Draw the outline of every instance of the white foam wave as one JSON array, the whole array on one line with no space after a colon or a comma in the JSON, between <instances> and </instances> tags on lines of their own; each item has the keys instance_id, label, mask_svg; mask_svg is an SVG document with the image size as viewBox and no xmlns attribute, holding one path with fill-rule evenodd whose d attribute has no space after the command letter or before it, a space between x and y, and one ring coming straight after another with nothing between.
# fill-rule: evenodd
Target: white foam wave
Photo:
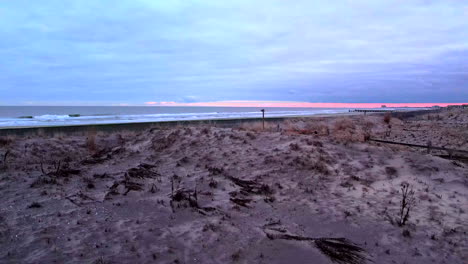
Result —
<instances>
[{"instance_id":1,"label":"white foam wave","mask_svg":"<svg viewBox=\"0 0 468 264\"><path fill-rule=\"evenodd\" d=\"M33 116L33 118L0 118L0 127L43 126L89 124L123 123L136 122L180 121L187 120L200 120L242 118L250 118L261 117L261 113L258 111L253 112L216 112L194 113L169 113L151 114L117 115L102 115L82 116L58 115L48 114L37 116ZM308 110L284 111L268 111L265 115L269 117L306 116L307 115L338 113L348 112L348 109L312 109Z\"/></svg>"}]
</instances>

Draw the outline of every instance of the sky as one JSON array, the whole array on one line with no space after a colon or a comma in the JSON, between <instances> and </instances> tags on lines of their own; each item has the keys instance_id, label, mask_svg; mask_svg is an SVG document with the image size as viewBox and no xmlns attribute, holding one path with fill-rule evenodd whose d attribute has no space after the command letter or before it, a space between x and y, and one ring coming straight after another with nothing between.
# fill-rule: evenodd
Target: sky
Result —
<instances>
[{"instance_id":1,"label":"sky","mask_svg":"<svg viewBox=\"0 0 468 264\"><path fill-rule=\"evenodd\" d=\"M259 102L358 103L468 103L468 1L458 0L421 1L403 0L323 0L254 0L173 0L39 0L0 1L0 105L133 105L198 104L218 102L246 101Z\"/></svg>"}]
</instances>

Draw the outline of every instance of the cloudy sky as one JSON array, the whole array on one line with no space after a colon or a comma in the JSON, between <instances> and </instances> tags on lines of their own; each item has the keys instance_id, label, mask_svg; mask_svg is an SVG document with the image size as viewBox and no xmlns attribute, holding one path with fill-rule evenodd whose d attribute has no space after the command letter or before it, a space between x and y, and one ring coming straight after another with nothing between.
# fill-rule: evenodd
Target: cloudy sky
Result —
<instances>
[{"instance_id":1,"label":"cloudy sky","mask_svg":"<svg viewBox=\"0 0 468 264\"><path fill-rule=\"evenodd\" d=\"M421 1L355 0L290 0L222 0L177 1L163 0L39 0L0 1L0 104L77 105L143 104L147 102L169 102L190 103L237 100L361 103L468 102L468 1L458 0Z\"/></svg>"}]
</instances>

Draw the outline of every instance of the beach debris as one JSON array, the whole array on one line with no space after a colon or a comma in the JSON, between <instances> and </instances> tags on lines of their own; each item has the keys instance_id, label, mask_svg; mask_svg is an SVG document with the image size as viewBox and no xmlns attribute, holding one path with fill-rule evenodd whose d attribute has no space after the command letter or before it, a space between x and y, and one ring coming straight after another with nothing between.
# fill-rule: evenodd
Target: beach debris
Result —
<instances>
[{"instance_id":1,"label":"beach debris","mask_svg":"<svg viewBox=\"0 0 468 264\"><path fill-rule=\"evenodd\" d=\"M327 256L333 262L341 264L363 264L370 260L368 254L365 249L359 246L353 242L345 238L336 238L314 237L301 236L292 234L283 228L277 228L270 224L263 227L263 230L267 237L272 240L281 239L285 240L308 241L323 254Z\"/></svg>"},{"instance_id":2,"label":"beach debris","mask_svg":"<svg viewBox=\"0 0 468 264\"><path fill-rule=\"evenodd\" d=\"M231 201L236 204L240 206L242 206L248 208L249 208L248 204L252 201L252 199L244 198L237 198L231 197L230 200Z\"/></svg>"},{"instance_id":3,"label":"beach debris","mask_svg":"<svg viewBox=\"0 0 468 264\"><path fill-rule=\"evenodd\" d=\"M161 176L159 173L153 170L156 166L154 165L149 164L145 163L141 163L141 164L134 168L128 169L127 173L129 177L142 179L147 178L160 178Z\"/></svg>"},{"instance_id":4,"label":"beach debris","mask_svg":"<svg viewBox=\"0 0 468 264\"><path fill-rule=\"evenodd\" d=\"M111 187L109 189L108 193L106 194L104 199L107 200L112 199L109 197L113 195L117 195L119 194L118 189L117 189L120 184L118 181L115 181Z\"/></svg>"},{"instance_id":5,"label":"beach debris","mask_svg":"<svg viewBox=\"0 0 468 264\"><path fill-rule=\"evenodd\" d=\"M66 199L72 203L80 207L84 205L92 203L99 202L93 198L85 194L80 191L72 195L66 196L65 199Z\"/></svg>"},{"instance_id":6,"label":"beach debris","mask_svg":"<svg viewBox=\"0 0 468 264\"><path fill-rule=\"evenodd\" d=\"M205 168L209 171L210 175L215 176L215 175L219 175L223 173L224 173L224 168L214 167L206 165Z\"/></svg>"},{"instance_id":7,"label":"beach debris","mask_svg":"<svg viewBox=\"0 0 468 264\"><path fill-rule=\"evenodd\" d=\"M127 195L130 191L139 191L143 190L143 184L132 180L129 178L131 177L128 172L126 174L125 172L124 180L120 181L120 184L123 184L126 189L126 190L123 194L123 195Z\"/></svg>"},{"instance_id":8,"label":"beach debris","mask_svg":"<svg viewBox=\"0 0 468 264\"><path fill-rule=\"evenodd\" d=\"M105 173L100 174L98 173L93 174L93 176L95 179L99 179L112 178L112 177L105 172Z\"/></svg>"},{"instance_id":9,"label":"beach debris","mask_svg":"<svg viewBox=\"0 0 468 264\"><path fill-rule=\"evenodd\" d=\"M264 200L265 202L270 203L276 201L273 195L273 191L269 185L263 184L250 180L244 180L230 176L228 177L233 183L241 187L240 193L236 191L229 193L231 196L230 201L240 206L244 207L249 208L249 203L253 200L247 197L250 195L262 195L266 196Z\"/></svg>"},{"instance_id":10,"label":"beach debris","mask_svg":"<svg viewBox=\"0 0 468 264\"><path fill-rule=\"evenodd\" d=\"M219 183L212 178L209 183L209 187L212 188L217 188L218 184Z\"/></svg>"},{"instance_id":11,"label":"beach debris","mask_svg":"<svg viewBox=\"0 0 468 264\"><path fill-rule=\"evenodd\" d=\"M41 204L37 202L34 202L30 204L27 208L40 208L43 206Z\"/></svg>"},{"instance_id":12,"label":"beach debris","mask_svg":"<svg viewBox=\"0 0 468 264\"><path fill-rule=\"evenodd\" d=\"M45 169L44 170L43 162L40 163L40 165L41 171L44 176L59 177L67 177L71 175L75 175L79 174L82 170L69 168L68 164L63 165L62 161L60 160L58 161L54 161L53 164L53 169L47 173Z\"/></svg>"},{"instance_id":13,"label":"beach debris","mask_svg":"<svg viewBox=\"0 0 468 264\"><path fill-rule=\"evenodd\" d=\"M235 184L241 187L241 193L246 194L268 195L274 194L273 193L273 191L269 185L259 183L255 181L249 180L244 180L231 176L227 176L227 178L233 182Z\"/></svg>"},{"instance_id":14,"label":"beach debris","mask_svg":"<svg viewBox=\"0 0 468 264\"><path fill-rule=\"evenodd\" d=\"M86 165L92 165L101 163L107 160L111 159L112 155L111 156L111 151L107 148L105 148L93 154L89 157L81 162L81 164Z\"/></svg>"},{"instance_id":15,"label":"beach debris","mask_svg":"<svg viewBox=\"0 0 468 264\"><path fill-rule=\"evenodd\" d=\"M170 204L173 211L174 213L174 207L176 203L179 208L182 202L188 202L189 207L199 208L198 201L197 190L196 185L194 189L195 190L190 190L183 188L179 188L181 182L181 178L177 175L173 175L171 178L171 190L170 197L171 199ZM185 206L186 208L186 204L184 204Z\"/></svg>"}]
</instances>

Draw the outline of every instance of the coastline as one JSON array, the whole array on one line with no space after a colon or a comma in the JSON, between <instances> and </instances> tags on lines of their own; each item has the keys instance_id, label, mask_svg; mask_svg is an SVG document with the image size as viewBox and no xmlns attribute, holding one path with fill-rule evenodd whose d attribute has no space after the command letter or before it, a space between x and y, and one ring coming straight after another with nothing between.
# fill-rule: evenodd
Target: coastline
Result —
<instances>
[{"instance_id":1,"label":"coastline","mask_svg":"<svg viewBox=\"0 0 468 264\"><path fill-rule=\"evenodd\" d=\"M183 125L209 125L226 126L226 127L238 125L244 123L261 122L263 118L259 117L251 118L247 117L245 118L233 118L211 119L187 120L161 121L134 122L114 123L93 124L63 125L39 126L2 127L0 127L0 136L21 135L29 135L46 134L63 133L67 134L85 132L91 129L102 132L116 132L126 130L133 131L146 129L154 127L171 127ZM265 117L265 122L272 123L282 122L289 119L304 118L328 118L344 116L362 115L362 113L354 112L346 112L344 113L318 114L312 115L304 115L280 117Z\"/></svg>"}]
</instances>

